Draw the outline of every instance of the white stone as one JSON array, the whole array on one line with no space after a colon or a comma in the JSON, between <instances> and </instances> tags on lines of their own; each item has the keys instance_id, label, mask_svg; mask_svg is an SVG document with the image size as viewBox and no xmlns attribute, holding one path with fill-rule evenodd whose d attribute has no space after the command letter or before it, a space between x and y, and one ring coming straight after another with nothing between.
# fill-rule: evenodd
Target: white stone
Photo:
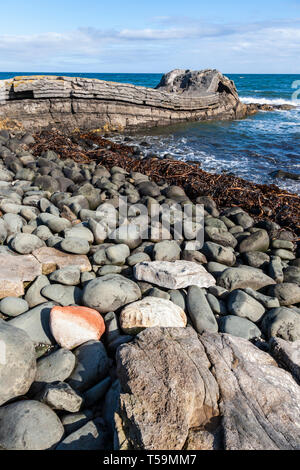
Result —
<instances>
[{"instance_id":1,"label":"white stone","mask_svg":"<svg viewBox=\"0 0 300 470\"><path fill-rule=\"evenodd\" d=\"M207 288L216 284L215 278L209 273L206 270L203 266L197 263L189 261L178 260L174 262L161 261L145 262L140 263L135 266L134 271L135 278L138 280L147 282L170 289L179 289L194 285L201 287Z\"/></svg>"},{"instance_id":2,"label":"white stone","mask_svg":"<svg viewBox=\"0 0 300 470\"><path fill-rule=\"evenodd\" d=\"M136 334L146 328L158 326L159 327L185 327L187 323L187 319L184 311L179 306L168 300L149 296L141 300L128 305L122 311L120 315L120 325L123 331L127 334Z\"/></svg>"}]
</instances>

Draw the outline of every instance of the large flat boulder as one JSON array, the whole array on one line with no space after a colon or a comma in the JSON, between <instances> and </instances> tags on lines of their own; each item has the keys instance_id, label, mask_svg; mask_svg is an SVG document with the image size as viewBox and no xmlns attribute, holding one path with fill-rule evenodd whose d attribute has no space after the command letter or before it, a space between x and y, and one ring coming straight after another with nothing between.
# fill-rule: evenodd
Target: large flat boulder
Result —
<instances>
[{"instance_id":1,"label":"large flat boulder","mask_svg":"<svg viewBox=\"0 0 300 470\"><path fill-rule=\"evenodd\" d=\"M152 328L144 330L130 343L122 345L117 352L118 375L121 385L120 406L115 420L120 447L127 448L154 450L181 450L187 447L191 450L211 449L248 450L300 449L300 387L289 373L281 368L270 355L262 351L247 340L226 334L214 334L206 332L199 336L191 327L185 328Z\"/></svg>"}]
</instances>

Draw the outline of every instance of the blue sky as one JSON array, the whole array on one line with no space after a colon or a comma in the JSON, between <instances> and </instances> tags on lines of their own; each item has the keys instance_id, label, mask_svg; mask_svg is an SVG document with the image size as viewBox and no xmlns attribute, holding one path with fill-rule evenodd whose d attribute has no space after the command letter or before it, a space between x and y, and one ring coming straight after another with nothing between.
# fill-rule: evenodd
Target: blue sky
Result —
<instances>
[{"instance_id":1,"label":"blue sky","mask_svg":"<svg viewBox=\"0 0 300 470\"><path fill-rule=\"evenodd\" d=\"M14 2L1 2L0 15L1 20L0 39L0 71L31 72L89 72L93 73L114 72L166 72L174 68L188 68L193 69L216 68L225 73L300 73L300 0L274 0L228 1L174 0L126 0L97 0L50 0L14 0Z\"/></svg>"}]
</instances>

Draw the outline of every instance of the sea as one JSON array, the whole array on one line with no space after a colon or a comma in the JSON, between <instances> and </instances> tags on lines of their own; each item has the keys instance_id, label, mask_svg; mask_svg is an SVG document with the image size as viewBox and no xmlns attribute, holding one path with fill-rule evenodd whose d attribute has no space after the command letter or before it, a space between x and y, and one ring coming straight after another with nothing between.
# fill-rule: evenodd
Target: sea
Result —
<instances>
[{"instance_id":1,"label":"sea","mask_svg":"<svg viewBox=\"0 0 300 470\"><path fill-rule=\"evenodd\" d=\"M204 170L215 173L225 172L234 174L248 180L258 183L274 184L289 191L300 194L300 180L275 178L272 174L280 169L300 176L300 75L280 74L224 74L234 81L241 99L244 103L293 104L296 108L288 111L278 110L273 112L261 111L255 115L244 119L232 121L218 121L185 123L153 129L146 132L135 132L132 136L135 143L146 142L151 146L151 152L162 156L168 153L179 159L186 161L193 160L199 161ZM150 87L155 87L160 81L162 74L141 74L105 73L101 74L81 73L52 73L42 72L41 74L85 77ZM17 75L35 75L40 73L9 72L11 73L0 73L0 79L12 78ZM123 136L116 136L115 139L121 141Z\"/></svg>"}]
</instances>

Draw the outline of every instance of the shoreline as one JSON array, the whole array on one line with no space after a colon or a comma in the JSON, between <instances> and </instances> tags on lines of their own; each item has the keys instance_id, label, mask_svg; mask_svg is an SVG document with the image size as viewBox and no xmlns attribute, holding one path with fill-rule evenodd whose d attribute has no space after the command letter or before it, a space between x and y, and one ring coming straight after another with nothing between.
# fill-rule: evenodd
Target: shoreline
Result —
<instances>
[{"instance_id":1,"label":"shoreline","mask_svg":"<svg viewBox=\"0 0 300 470\"><path fill-rule=\"evenodd\" d=\"M190 161L184 162L171 158L165 158L151 157L143 158L139 155L134 155L136 147L112 142L107 134L103 137L102 133L94 132L84 132L76 134L65 134L56 129L53 133L49 131L45 131L35 134L37 143L30 147L34 154L48 150L54 150L64 158L70 157L81 163L94 161L110 168L115 165L121 167L127 171L138 171L144 173L155 181L166 179L169 184L182 186L192 201L199 195L211 196L220 207L232 206L238 206L249 212L257 220L265 218L293 231L296 238L300 236L300 195L282 189L275 185L259 184L231 175L210 173L201 169L199 163ZM93 144L98 145L100 149L90 149ZM78 149L82 144L82 150ZM106 146L110 147L108 152Z\"/></svg>"}]
</instances>

